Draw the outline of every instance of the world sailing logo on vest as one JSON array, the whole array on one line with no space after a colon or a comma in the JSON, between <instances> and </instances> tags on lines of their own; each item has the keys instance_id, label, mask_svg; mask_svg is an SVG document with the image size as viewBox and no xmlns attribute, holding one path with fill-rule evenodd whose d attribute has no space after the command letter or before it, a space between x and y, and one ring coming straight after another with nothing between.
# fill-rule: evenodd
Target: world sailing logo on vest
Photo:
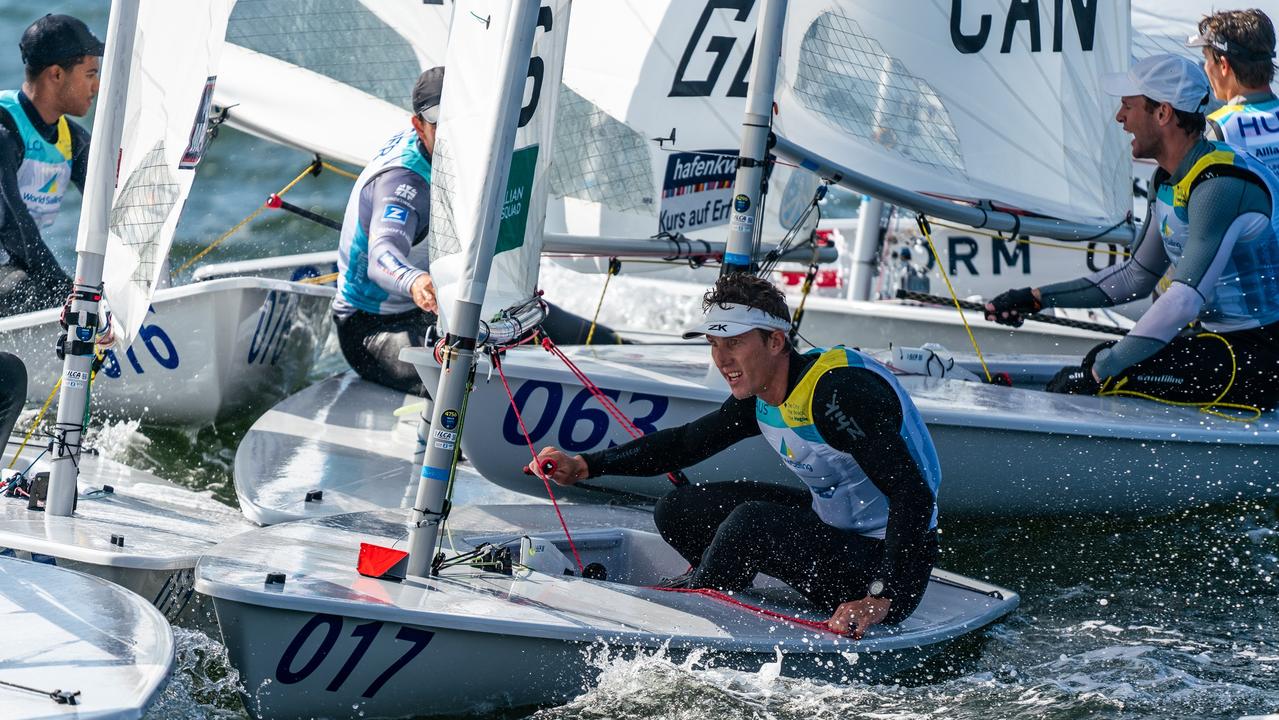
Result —
<instances>
[{"instance_id":1,"label":"world sailing logo on vest","mask_svg":"<svg viewBox=\"0 0 1279 720\"><path fill-rule=\"evenodd\" d=\"M732 205L732 190L736 169L736 151L724 149L674 153L669 157L664 177L660 213L660 231L679 232L722 224L728 220Z\"/></svg>"}]
</instances>

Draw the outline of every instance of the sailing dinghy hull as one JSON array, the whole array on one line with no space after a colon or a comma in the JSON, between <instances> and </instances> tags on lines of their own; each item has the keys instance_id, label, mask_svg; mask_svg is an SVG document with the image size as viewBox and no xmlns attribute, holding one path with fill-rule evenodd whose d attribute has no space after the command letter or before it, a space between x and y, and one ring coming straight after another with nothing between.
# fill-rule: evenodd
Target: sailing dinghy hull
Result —
<instances>
[{"instance_id":1,"label":"sailing dinghy hull","mask_svg":"<svg viewBox=\"0 0 1279 720\"><path fill-rule=\"evenodd\" d=\"M92 718L96 720L138 720L160 691L174 668L174 642L169 622L143 599L108 582L68 570L9 557L0 557L0 613L5 619L2 630L6 641L0 648L0 680L32 688L78 692L75 706L57 703L51 697L6 686L0 688L0 707L5 718Z\"/></svg>"},{"instance_id":2,"label":"sailing dinghy hull","mask_svg":"<svg viewBox=\"0 0 1279 720\"><path fill-rule=\"evenodd\" d=\"M390 546L404 535L408 514L402 511L348 514L263 528L223 543L206 555L197 570L197 591L213 596L227 650L244 683L246 705L257 717L296 718L323 716L402 717L559 702L587 689L599 671L598 658L663 653L679 662L693 652L704 653L700 664L754 671L779 660L782 674L843 681L879 678L916 664L954 639L999 620L1018 604L1015 592L937 571L919 610L896 628L876 628L861 642L771 619L706 596L664 592L647 588L665 574L681 572L687 564L654 533L649 513L603 505L563 507L584 563L603 562L613 583L523 570L510 576L466 567L447 568L437 577L396 582L359 576L354 569L359 542ZM553 511L545 505L471 506L454 512L449 522L457 549L482 541L499 543L531 533L568 550ZM814 619L820 614L794 603L795 597L774 584L771 590L747 591L749 602ZM266 573L286 570L284 584L264 584Z\"/></svg>"},{"instance_id":3,"label":"sailing dinghy hull","mask_svg":"<svg viewBox=\"0 0 1279 720\"><path fill-rule=\"evenodd\" d=\"M42 557L57 564L108 580L142 596L172 620L184 615L203 625L198 604L193 604L193 570L200 555L221 540L251 527L235 510L215 500L210 493L198 493L175 485L150 474L86 451L80 457L79 490L76 510L72 516L58 516L28 508L28 498L0 496L0 550L25 558ZM38 458L43 448L30 445L22 452L14 468L22 470L35 463L26 473L29 478L47 468L47 457ZM7 467L17 447L12 442L0 461L0 467Z\"/></svg>"},{"instance_id":4,"label":"sailing dinghy hull","mask_svg":"<svg viewBox=\"0 0 1279 720\"><path fill-rule=\"evenodd\" d=\"M946 513L1014 516L1080 513L1152 513L1270 495L1279 479L1272 457L1279 448L1279 419L1273 411L1252 424L1227 421L1189 408L1176 408L1141 400L1074 396L920 376L899 376L928 425L944 470L939 503ZM613 397L621 410L646 432L677 426L714 410L729 394L710 362L706 346L595 346L565 350L588 377ZM554 445L574 453L598 450L629 439L559 360L536 348L508 351L502 365L535 446ZM469 400L462 448L478 472L496 484L531 495L543 493L541 482L522 473L530 453L500 382L478 382ZM693 483L747 479L799 486L793 474L757 436L686 471ZM670 489L666 477L630 478L605 476L580 484L599 491L658 498ZM1068 358L987 358L993 370L1025 363L1030 381L1041 381ZM428 354L410 349L402 357L413 358L421 372L439 373Z\"/></svg>"},{"instance_id":5,"label":"sailing dinghy hull","mask_svg":"<svg viewBox=\"0 0 1279 720\"><path fill-rule=\"evenodd\" d=\"M152 312L132 346L123 352L109 351L93 386L94 413L143 418L154 423L199 426L255 409L293 390L304 382L330 329L329 309L333 288L286 281L240 277L191 284L157 291L152 302ZM0 349L20 356L28 370L28 402L42 403L63 370L52 349L59 332L59 307L0 319Z\"/></svg>"}]
</instances>

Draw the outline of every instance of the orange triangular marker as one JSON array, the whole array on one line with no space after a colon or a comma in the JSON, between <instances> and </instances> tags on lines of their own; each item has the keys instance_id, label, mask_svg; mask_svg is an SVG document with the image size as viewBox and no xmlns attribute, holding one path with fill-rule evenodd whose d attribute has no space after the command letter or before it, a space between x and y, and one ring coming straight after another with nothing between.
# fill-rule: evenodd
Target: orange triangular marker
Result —
<instances>
[{"instance_id":1,"label":"orange triangular marker","mask_svg":"<svg viewBox=\"0 0 1279 720\"><path fill-rule=\"evenodd\" d=\"M357 570L361 575L382 579L395 580L404 580L408 555L406 551L364 543L360 543Z\"/></svg>"}]
</instances>

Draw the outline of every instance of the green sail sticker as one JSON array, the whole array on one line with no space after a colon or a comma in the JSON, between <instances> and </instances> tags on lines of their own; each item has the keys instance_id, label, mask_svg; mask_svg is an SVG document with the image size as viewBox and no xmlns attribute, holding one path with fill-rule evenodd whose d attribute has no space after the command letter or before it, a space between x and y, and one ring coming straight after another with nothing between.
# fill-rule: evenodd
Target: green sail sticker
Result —
<instances>
[{"instance_id":1,"label":"green sail sticker","mask_svg":"<svg viewBox=\"0 0 1279 720\"><path fill-rule=\"evenodd\" d=\"M533 145L515 151L512 156L505 197L494 255L521 247L524 243L539 146Z\"/></svg>"}]
</instances>

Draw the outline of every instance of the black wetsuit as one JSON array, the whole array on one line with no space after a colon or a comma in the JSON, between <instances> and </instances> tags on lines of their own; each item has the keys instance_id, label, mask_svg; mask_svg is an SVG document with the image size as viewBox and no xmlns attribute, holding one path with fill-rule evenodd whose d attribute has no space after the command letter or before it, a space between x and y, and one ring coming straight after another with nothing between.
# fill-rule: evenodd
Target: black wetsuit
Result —
<instances>
[{"instance_id":1,"label":"black wetsuit","mask_svg":"<svg viewBox=\"0 0 1279 720\"><path fill-rule=\"evenodd\" d=\"M71 280L63 270L42 238L38 227L24 203L16 174L24 158L24 145L14 120L6 110L0 108L0 251L0 317L60 305L71 291ZM87 169L89 132L68 119L72 152L72 183L82 190ZM19 93L19 100L30 122L49 143L57 141L57 125L45 123L24 93Z\"/></svg>"},{"instance_id":2,"label":"black wetsuit","mask_svg":"<svg viewBox=\"0 0 1279 720\"><path fill-rule=\"evenodd\" d=\"M695 569L689 585L739 591L749 585L758 571L790 584L823 611L832 612L840 603L864 598L873 579L885 580L892 602L887 623L900 622L918 606L939 552L934 526L935 497L901 435L903 409L895 390L884 379L864 368L849 367L831 370L817 382L812 408L834 408L834 412L815 413L814 425L832 448L850 454L887 500L888 523L883 540L826 524L812 509L812 495L806 490L759 482L738 481L685 486L674 489L658 503L654 519L661 534ZM696 464L742 440L761 433L756 417L756 398L728 399L719 409L685 425L656 432L620 446L584 455L591 477L607 474L637 476L652 475ZM792 391L816 357L791 352L787 393Z\"/></svg>"},{"instance_id":3,"label":"black wetsuit","mask_svg":"<svg viewBox=\"0 0 1279 720\"><path fill-rule=\"evenodd\" d=\"M27 373L24 365L18 357L6 352L0 352L0 447L9 439L14 425L25 403L27 387Z\"/></svg>"}]
</instances>

